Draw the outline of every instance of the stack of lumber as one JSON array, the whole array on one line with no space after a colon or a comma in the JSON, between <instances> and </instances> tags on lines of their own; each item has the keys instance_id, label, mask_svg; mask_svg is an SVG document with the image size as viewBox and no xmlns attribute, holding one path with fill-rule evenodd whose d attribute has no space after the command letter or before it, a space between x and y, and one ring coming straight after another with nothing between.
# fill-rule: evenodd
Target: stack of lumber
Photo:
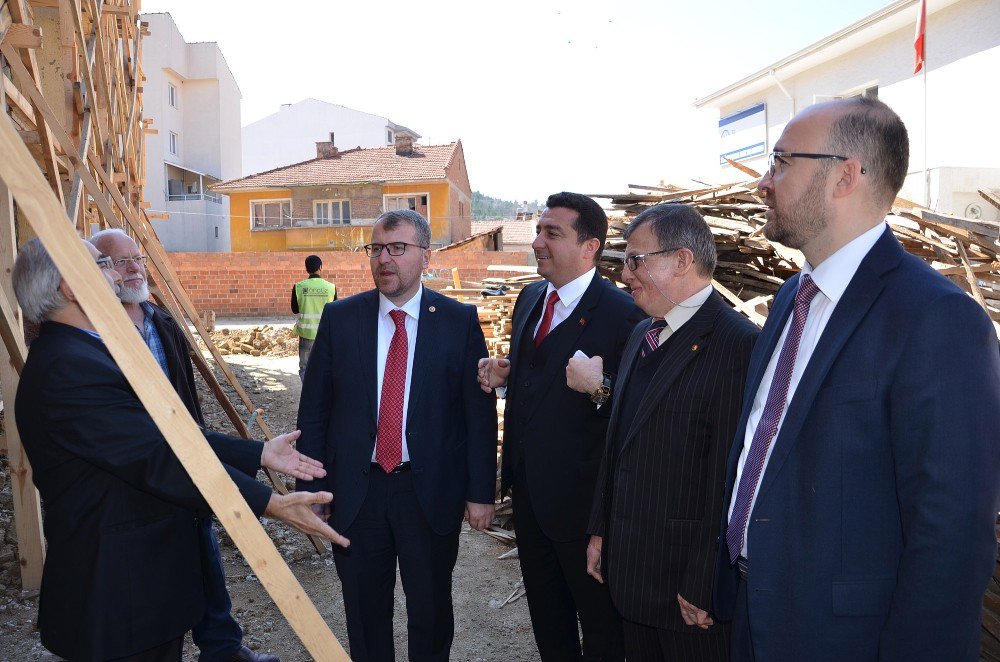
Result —
<instances>
[{"instance_id":1,"label":"stack of lumber","mask_svg":"<svg viewBox=\"0 0 1000 662\"><path fill-rule=\"evenodd\" d=\"M980 659L992 662L1000 662L1000 544L998 544L998 553L994 573L984 596ZM1000 540L1000 519L999 517L996 532L998 540Z\"/></svg>"}]
</instances>

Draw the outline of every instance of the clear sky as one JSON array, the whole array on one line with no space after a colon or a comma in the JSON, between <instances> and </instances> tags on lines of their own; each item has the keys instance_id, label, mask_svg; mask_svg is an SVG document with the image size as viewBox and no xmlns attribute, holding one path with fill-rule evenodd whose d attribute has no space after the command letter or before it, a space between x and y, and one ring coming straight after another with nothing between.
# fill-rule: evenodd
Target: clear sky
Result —
<instances>
[{"instance_id":1,"label":"clear sky","mask_svg":"<svg viewBox=\"0 0 1000 662\"><path fill-rule=\"evenodd\" d=\"M384 116L421 134L426 145L463 140L472 187L490 195L519 200L541 199L558 190L603 193L624 191L628 184L656 184L661 180L682 185L714 176L717 159L717 113L694 110L692 102L838 30L888 4L888 0L841 0L829 4L802 0L620 0L616 2L516 0L501 3L455 2L286 0L281 2L250 0L143 0L143 12L170 12L186 41L217 41L242 91L242 121L244 125L277 111L280 105L312 97Z\"/></svg>"}]
</instances>

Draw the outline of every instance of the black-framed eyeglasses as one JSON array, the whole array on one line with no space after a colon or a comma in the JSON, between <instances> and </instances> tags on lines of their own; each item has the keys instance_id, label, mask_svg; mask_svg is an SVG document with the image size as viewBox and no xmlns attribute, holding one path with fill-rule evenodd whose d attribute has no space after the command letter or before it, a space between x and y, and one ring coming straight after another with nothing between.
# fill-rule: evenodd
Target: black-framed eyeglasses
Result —
<instances>
[{"instance_id":1,"label":"black-framed eyeglasses","mask_svg":"<svg viewBox=\"0 0 1000 662\"><path fill-rule=\"evenodd\" d=\"M808 153L777 151L772 151L768 156L768 174L773 175L776 171L781 170L784 166L789 165L787 159L792 158L823 159L830 159L846 161L850 158L838 155L819 153ZM866 174L866 169L862 166L860 174Z\"/></svg>"},{"instance_id":2,"label":"black-framed eyeglasses","mask_svg":"<svg viewBox=\"0 0 1000 662\"><path fill-rule=\"evenodd\" d=\"M108 256L103 256L95 260L97 265L103 270L110 270L114 268L114 261Z\"/></svg>"},{"instance_id":3,"label":"black-framed eyeglasses","mask_svg":"<svg viewBox=\"0 0 1000 662\"><path fill-rule=\"evenodd\" d=\"M113 261L114 268L118 268L133 262L136 266L146 266L149 257L145 255L139 255L141 256L127 257L118 259Z\"/></svg>"},{"instance_id":4,"label":"black-framed eyeglasses","mask_svg":"<svg viewBox=\"0 0 1000 662\"><path fill-rule=\"evenodd\" d=\"M426 249L429 247L403 242L392 242L387 244L375 243L371 243L364 246L364 250L369 257L379 257L384 249L387 250L389 255L396 257L403 255L407 247L412 247L422 249Z\"/></svg>"},{"instance_id":5,"label":"black-framed eyeglasses","mask_svg":"<svg viewBox=\"0 0 1000 662\"><path fill-rule=\"evenodd\" d=\"M625 266L631 271L636 271L640 260L644 263L647 257L674 252L680 249L680 247L675 247L658 251L641 254L627 255L624 260Z\"/></svg>"}]
</instances>

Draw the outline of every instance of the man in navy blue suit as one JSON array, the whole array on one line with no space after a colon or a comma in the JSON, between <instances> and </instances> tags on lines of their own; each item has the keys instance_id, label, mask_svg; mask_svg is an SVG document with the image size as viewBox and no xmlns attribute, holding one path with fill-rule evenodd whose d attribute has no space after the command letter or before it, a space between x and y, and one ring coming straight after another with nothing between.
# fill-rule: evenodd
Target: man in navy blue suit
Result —
<instances>
[{"instance_id":1,"label":"man in navy blue suit","mask_svg":"<svg viewBox=\"0 0 1000 662\"><path fill-rule=\"evenodd\" d=\"M1000 345L988 316L964 291L904 250L883 221L907 173L908 137L902 121L887 105L875 99L859 98L814 105L791 120L776 143L759 188L769 208L764 233L770 240L801 250L808 262L779 292L751 358L741 420L727 468L727 511L723 517L714 611L720 617L734 616L732 659L769 661L974 660L978 659L982 597L996 558L994 527L1000 493Z\"/></svg>"},{"instance_id":2,"label":"man in navy blue suit","mask_svg":"<svg viewBox=\"0 0 1000 662\"><path fill-rule=\"evenodd\" d=\"M477 384L477 363L488 354L475 307L457 302L421 286L420 276L428 264L431 230L426 220L413 210L398 210L380 215L366 245L376 289L325 305L304 379L298 419L302 432L298 450L323 462L329 474L317 484L301 483L299 489L333 491L334 501L326 513L352 541L350 553L335 552L336 568L342 584L352 660L381 662L394 659L392 620L397 561L407 603L408 654L411 661L448 660L454 629L451 589L463 513L473 528L486 529L494 515L497 419L494 400Z\"/></svg>"}]
</instances>

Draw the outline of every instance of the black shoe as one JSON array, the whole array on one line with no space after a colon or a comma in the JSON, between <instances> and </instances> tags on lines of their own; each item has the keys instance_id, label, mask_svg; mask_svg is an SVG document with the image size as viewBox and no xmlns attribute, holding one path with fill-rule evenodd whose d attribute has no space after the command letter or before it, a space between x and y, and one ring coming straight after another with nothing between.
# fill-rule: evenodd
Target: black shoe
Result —
<instances>
[{"instance_id":1,"label":"black shoe","mask_svg":"<svg viewBox=\"0 0 1000 662\"><path fill-rule=\"evenodd\" d=\"M258 653L242 645L239 649L226 659L226 662L280 662L280 658L274 655L268 654Z\"/></svg>"}]
</instances>

